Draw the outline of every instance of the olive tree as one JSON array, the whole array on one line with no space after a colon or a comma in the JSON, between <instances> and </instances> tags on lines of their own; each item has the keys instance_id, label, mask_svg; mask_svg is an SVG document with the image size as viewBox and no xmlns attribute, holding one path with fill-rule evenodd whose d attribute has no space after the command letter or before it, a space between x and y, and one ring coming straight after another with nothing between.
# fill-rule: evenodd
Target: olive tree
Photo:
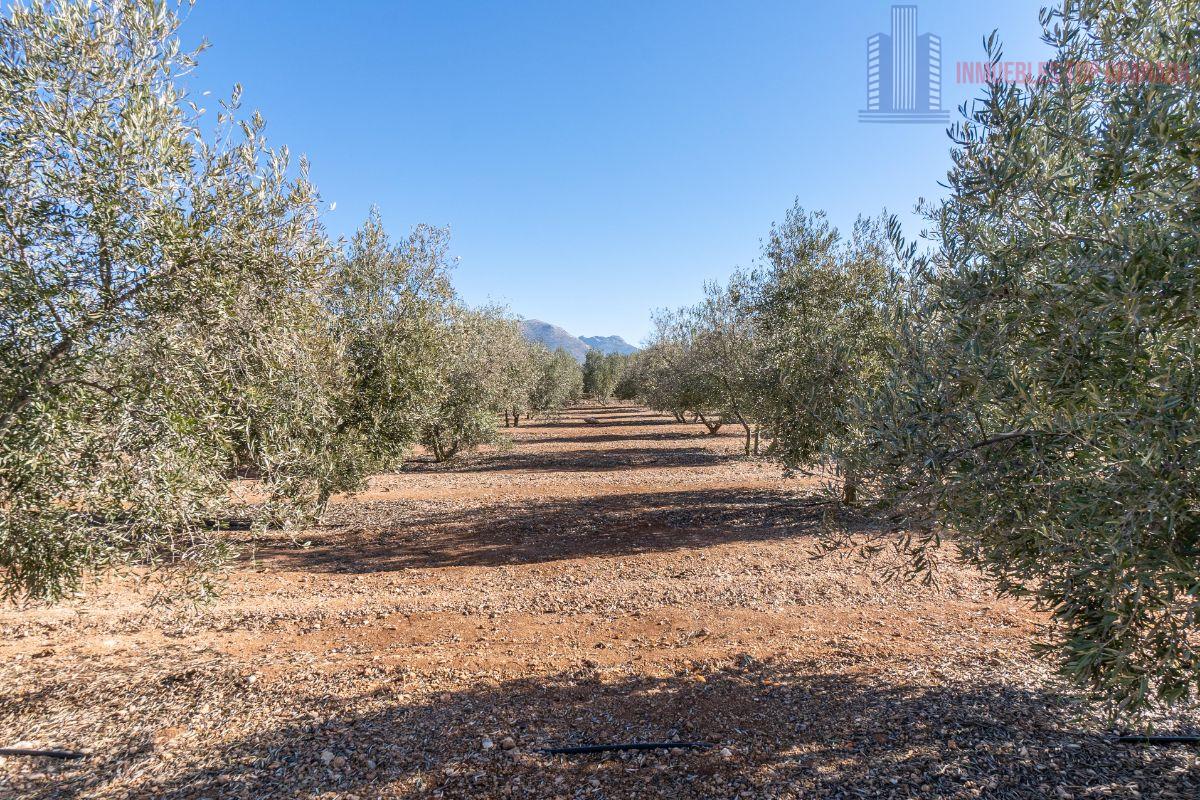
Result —
<instances>
[{"instance_id":1,"label":"olive tree","mask_svg":"<svg viewBox=\"0 0 1200 800\"><path fill-rule=\"evenodd\" d=\"M557 411L579 400L583 393L583 372L579 362L561 347L550 353L542 346L539 351L535 345L534 350L538 365L538 370L530 394L530 406L535 412Z\"/></svg>"},{"instance_id":2,"label":"olive tree","mask_svg":"<svg viewBox=\"0 0 1200 800\"><path fill-rule=\"evenodd\" d=\"M706 283L703 300L687 312L690 346L690 383L693 398L691 408L712 434L716 434L725 419L735 421L743 428L745 456L757 455L759 451L761 410L759 405L763 395L762 357L759 351L755 320L749 308L748 278L736 271L728 284Z\"/></svg>"},{"instance_id":3,"label":"olive tree","mask_svg":"<svg viewBox=\"0 0 1200 800\"><path fill-rule=\"evenodd\" d=\"M671 415L679 422L684 422L687 414L696 404L690 392L689 360L690 340L681 319L682 314L666 310L658 310L652 317L654 329L646 346L633 356L630 369L637 377L638 399L651 408Z\"/></svg>"},{"instance_id":4,"label":"olive tree","mask_svg":"<svg viewBox=\"0 0 1200 800\"><path fill-rule=\"evenodd\" d=\"M351 239L333 269L327 303L334 321L335 335L343 350L347 382L338 423L340 458L345 467L342 481L322 486L322 501L332 492L355 488L371 473L395 469L422 433L423 413L442 389L445 332L453 321L455 297L450 280L449 230L420 224L400 241L393 241L385 229L378 209L372 209L366 221Z\"/></svg>"},{"instance_id":5,"label":"olive tree","mask_svg":"<svg viewBox=\"0 0 1200 800\"><path fill-rule=\"evenodd\" d=\"M874 457L864 462L887 509L900 517L915 568L925 568L944 531L951 531L964 557L993 576L1004 593L1031 598L1055 618L1053 650L1065 672L1123 708L1193 696L1200 685L1197 618L1200 613L1200 380L1196 368L1200 347L1200 240L1195 145L1200 139L1200 17L1194 2L1141 3L1095 0L1042 15L1047 39L1057 50L1047 76L1023 86L994 82L956 130L948 198L933 213L941 248L921 264L925 279L898 311L894 368L864 412Z\"/></svg>"},{"instance_id":6,"label":"olive tree","mask_svg":"<svg viewBox=\"0 0 1200 800\"><path fill-rule=\"evenodd\" d=\"M716 435L727 416L734 416L730 387L741 384L740 377L729 377L726 372L729 337L718 325L719 310L729 311L730 306L724 302L723 289L714 285L706 286L706 302L701 306L656 311L653 318L655 328L646 347L633 356L629 370L636 378L638 398L652 408L672 414L678 422L701 420L710 434Z\"/></svg>"},{"instance_id":7,"label":"olive tree","mask_svg":"<svg viewBox=\"0 0 1200 800\"><path fill-rule=\"evenodd\" d=\"M544 346L527 341L519 327L508 323L500 333L505 339L507 353L502 357L504 373L503 379L504 395L502 402L506 426L519 427L522 416L531 416L537 409L534 396L537 384L543 374L543 364L549 360L549 354Z\"/></svg>"},{"instance_id":8,"label":"olive tree","mask_svg":"<svg viewBox=\"0 0 1200 800\"><path fill-rule=\"evenodd\" d=\"M841 472L843 501L855 503L858 481L845 456L860 440L860 429L843 410L881 378L892 330L885 315L894 269L891 247L883 220L858 219L849 240L843 240L821 212L809 213L796 204L779 224L773 226L764 247L764 265L746 281L757 352L755 360L767 373L752 386L766 425L775 437L771 452L790 470L805 469L825 460Z\"/></svg>"},{"instance_id":9,"label":"olive tree","mask_svg":"<svg viewBox=\"0 0 1200 800\"><path fill-rule=\"evenodd\" d=\"M56 596L74 587L85 570L136 556L185 564L205 564L220 543L202 530L204 520L226 501L231 406L221 400L236 392L237 373L217 368L173 376L146 366L188 351L182 342L207 322L234 314L249 288L284 295L303 290L328 253L316 216L316 195L303 172L290 178L287 151L266 148L261 118L236 119L237 96L222 105L215 137L202 136L201 110L190 101L179 79L194 66L196 53L182 51L176 37L177 16L166 4L123 0L100 3L64 2L11 5L0 23L0 193L0 306L0 569L5 593Z\"/></svg>"},{"instance_id":10,"label":"olive tree","mask_svg":"<svg viewBox=\"0 0 1200 800\"><path fill-rule=\"evenodd\" d=\"M454 308L447 323L440 333L433 390L423 397L419 410L420 440L438 462L483 445L503 442L499 424L500 415L529 390L524 371L519 374L508 367L512 353L524 350L524 341L519 324L514 318L496 308L471 309L459 306Z\"/></svg>"},{"instance_id":11,"label":"olive tree","mask_svg":"<svg viewBox=\"0 0 1200 800\"><path fill-rule=\"evenodd\" d=\"M170 316L121 344L121 358L109 364L123 369L120 380L130 386L156 387L124 411L141 423L128 425L129 432L155 431L146 405L161 402L153 396L161 391L169 400L176 418L206 419L206 427L190 426L177 446L195 449L197 441L213 438L227 465L214 479L214 501L235 500L222 479L254 479L248 489L262 501L213 509L215 516L248 516L258 524L287 524L310 521L319 514L332 491L356 488L360 450L343 424L350 376L344 348L335 335L320 293L322 281L310 274L311 281L276 288L255 283L244 286L235 301L203 319ZM145 447L125 447L127 462L158 443L155 438ZM158 471L147 469L141 477L143 484Z\"/></svg>"},{"instance_id":12,"label":"olive tree","mask_svg":"<svg viewBox=\"0 0 1200 800\"><path fill-rule=\"evenodd\" d=\"M603 403L607 403L611 399L620 379L626 361L625 357L615 353L604 354L596 350L589 350L585 355L583 367L583 376L584 392Z\"/></svg>"}]
</instances>

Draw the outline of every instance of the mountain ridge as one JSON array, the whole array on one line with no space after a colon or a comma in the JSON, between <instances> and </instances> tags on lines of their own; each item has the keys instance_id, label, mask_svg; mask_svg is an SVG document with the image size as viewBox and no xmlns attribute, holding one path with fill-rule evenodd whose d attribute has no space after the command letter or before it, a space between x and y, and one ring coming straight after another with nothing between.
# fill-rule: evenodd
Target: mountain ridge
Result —
<instances>
[{"instance_id":1,"label":"mountain ridge","mask_svg":"<svg viewBox=\"0 0 1200 800\"><path fill-rule=\"evenodd\" d=\"M520 323L526 340L542 344L552 351L561 348L582 364L588 351L594 349L604 354L615 353L626 355L636 352L638 348L629 344L620 336L600 336L576 337L561 327L536 319L522 319Z\"/></svg>"},{"instance_id":2,"label":"mountain ridge","mask_svg":"<svg viewBox=\"0 0 1200 800\"><path fill-rule=\"evenodd\" d=\"M638 348L628 343L621 337L616 335L608 336L579 336L580 340L591 348L606 354L611 353L617 353L623 355L628 355L637 352Z\"/></svg>"}]
</instances>

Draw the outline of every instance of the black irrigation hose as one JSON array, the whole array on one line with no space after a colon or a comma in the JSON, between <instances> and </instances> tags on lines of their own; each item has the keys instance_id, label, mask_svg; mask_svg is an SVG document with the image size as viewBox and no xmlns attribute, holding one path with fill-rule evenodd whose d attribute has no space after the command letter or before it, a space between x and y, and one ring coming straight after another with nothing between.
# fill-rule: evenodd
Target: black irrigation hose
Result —
<instances>
[{"instance_id":1,"label":"black irrigation hose","mask_svg":"<svg viewBox=\"0 0 1200 800\"><path fill-rule=\"evenodd\" d=\"M631 743L587 745L564 747L540 748L537 752L548 754L560 754L564 755L583 754L629 750L675 749L703 749L713 747L711 743L701 742L650 742L646 743Z\"/></svg>"},{"instance_id":2,"label":"black irrigation hose","mask_svg":"<svg viewBox=\"0 0 1200 800\"><path fill-rule=\"evenodd\" d=\"M1116 737L1116 742L1121 743L1154 745L1163 744L1181 744L1200 745L1200 735L1122 735Z\"/></svg>"},{"instance_id":3,"label":"black irrigation hose","mask_svg":"<svg viewBox=\"0 0 1200 800\"><path fill-rule=\"evenodd\" d=\"M54 749L43 750L39 749L15 748L0 748L0 756L36 756L60 759L77 759L86 757L85 753L66 750Z\"/></svg>"}]
</instances>

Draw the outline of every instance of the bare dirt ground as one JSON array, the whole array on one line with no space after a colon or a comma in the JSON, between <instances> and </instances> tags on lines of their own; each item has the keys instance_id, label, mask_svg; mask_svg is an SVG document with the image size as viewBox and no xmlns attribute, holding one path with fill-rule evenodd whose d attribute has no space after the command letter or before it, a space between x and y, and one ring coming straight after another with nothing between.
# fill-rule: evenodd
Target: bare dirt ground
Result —
<instances>
[{"instance_id":1,"label":"bare dirt ground","mask_svg":"<svg viewBox=\"0 0 1200 800\"><path fill-rule=\"evenodd\" d=\"M1084 704L1062 689L1030 655L1040 617L1019 604L995 600L978 574L949 567L936 589L881 581L881 567L846 558L813 559L814 512L797 503L805 485L781 479L777 467L740 459L737 433L713 437L634 407L577 410L518 429L514 448L444 469L418 463L333 506L322 528L301 533L299 548L282 535L251 541L257 557L237 565L220 600L202 609L150 607L124 583L109 582L70 605L0 610L0 745L70 747L90 754L78 762L0 757L0 797L329 797L772 798L801 797L1044 798L1200 796L1200 763L1191 749L1115 746ZM537 752L548 745L676 740L710 743L712 748L568 757Z\"/></svg>"}]
</instances>

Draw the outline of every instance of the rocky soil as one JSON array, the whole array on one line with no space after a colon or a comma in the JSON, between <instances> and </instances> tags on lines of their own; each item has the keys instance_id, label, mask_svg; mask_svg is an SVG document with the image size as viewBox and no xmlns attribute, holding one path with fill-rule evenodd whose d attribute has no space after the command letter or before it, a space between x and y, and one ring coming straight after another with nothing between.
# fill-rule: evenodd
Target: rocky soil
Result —
<instances>
[{"instance_id":1,"label":"rocky soil","mask_svg":"<svg viewBox=\"0 0 1200 800\"><path fill-rule=\"evenodd\" d=\"M813 558L817 509L803 506L804 483L782 479L774 466L740 459L736 433L712 437L636 407L583 408L518 429L514 446L445 469L419 462L334 505L320 529L248 539L220 599L205 608L152 604L129 583L110 580L68 605L0 609L0 746L59 747L84 751L86 759L0 758L0 796L39 798L424 798L1049 798L1200 797L1200 763L1194 749L1117 745L1086 703L1060 686L1029 652L1043 619L1021 604L996 600L979 574L947 566L936 588L884 581L880 566L842 557ZM541 753L540 748L635 741L705 744L700 748L567 756ZM1184 713L1159 725L1195 729L1197 720Z\"/></svg>"}]
</instances>

